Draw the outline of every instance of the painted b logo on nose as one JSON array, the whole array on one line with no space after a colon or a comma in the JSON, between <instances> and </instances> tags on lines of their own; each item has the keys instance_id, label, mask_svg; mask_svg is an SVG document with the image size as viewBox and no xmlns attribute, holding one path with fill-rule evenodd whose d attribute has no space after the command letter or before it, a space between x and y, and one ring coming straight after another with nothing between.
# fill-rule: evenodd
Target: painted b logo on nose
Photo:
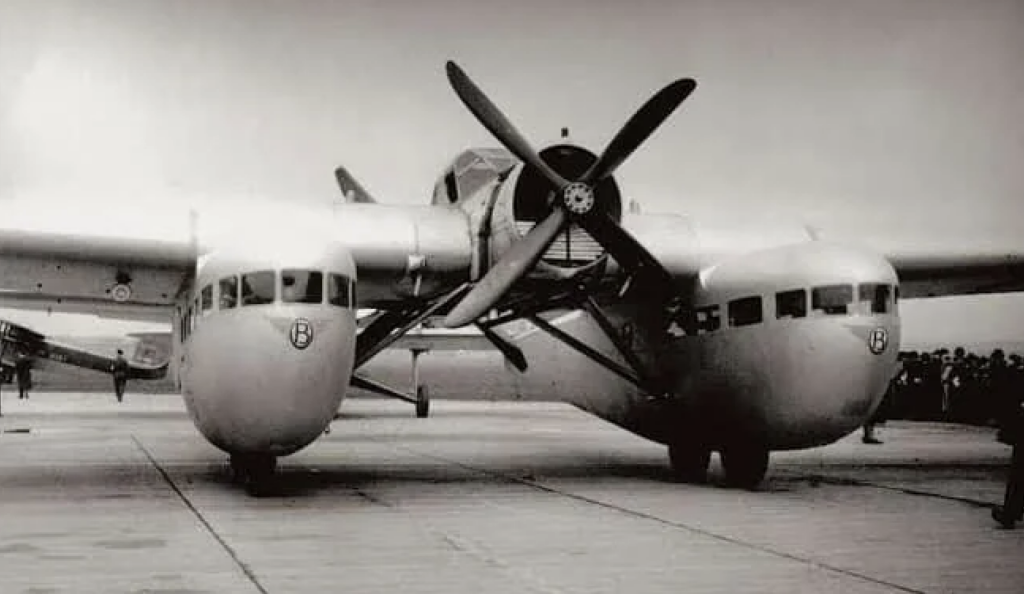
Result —
<instances>
[{"instance_id":1,"label":"painted b logo on nose","mask_svg":"<svg viewBox=\"0 0 1024 594\"><path fill-rule=\"evenodd\" d=\"M308 320L304 318L297 318L292 325L289 334L291 344L297 349L302 350L308 347L311 343L313 339L313 330L312 326Z\"/></svg>"},{"instance_id":2,"label":"painted b logo on nose","mask_svg":"<svg viewBox=\"0 0 1024 594\"><path fill-rule=\"evenodd\" d=\"M871 352L877 355L882 353L886 349L888 342L888 336L886 330L883 328L875 328L870 334L868 340L868 345Z\"/></svg>"}]
</instances>

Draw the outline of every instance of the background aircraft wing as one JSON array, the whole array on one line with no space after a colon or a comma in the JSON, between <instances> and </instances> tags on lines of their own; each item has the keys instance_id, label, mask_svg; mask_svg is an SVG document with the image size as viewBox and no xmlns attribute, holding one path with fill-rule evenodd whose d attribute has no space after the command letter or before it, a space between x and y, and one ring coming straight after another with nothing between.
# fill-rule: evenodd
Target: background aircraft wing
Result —
<instances>
[{"instance_id":1,"label":"background aircraft wing","mask_svg":"<svg viewBox=\"0 0 1024 594\"><path fill-rule=\"evenodd\" d=\"M82 338L59 338L47 337L24 326L0 320L0 365L6 368L13 368L18 352L26 352L33 360L33 368L43 370L65 365L106 373L112 373L117 350L122 350L128 361L129 379L160 379L166 376L170 355L168 333L154 333L136 336L129 336Z\"/></svg>"},{"instance_id":2,"label":"background aircraft wing","mask_svg":"<svg viewBox=\"0 0 1024 594\"><path fill-rule=\"evenodd\" d=\"M166 322L176 296L195 271L197 255L194 241L187 240L168 240L100 235L83 235L14 229L0 229L0 307L96 314L104 317Z\"/></svg>"}]
</instances>

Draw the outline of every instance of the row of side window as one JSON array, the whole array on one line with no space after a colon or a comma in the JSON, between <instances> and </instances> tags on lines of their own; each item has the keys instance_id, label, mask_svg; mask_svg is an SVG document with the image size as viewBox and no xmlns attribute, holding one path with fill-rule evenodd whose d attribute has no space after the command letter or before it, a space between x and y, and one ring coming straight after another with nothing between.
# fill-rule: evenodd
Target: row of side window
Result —
<instances>
[{"instance_id":1,"label":"row of side window","mask_svg":"<svg viewBox=\"0 0 1024 594\"><path fill-rule=\"evenodd\" d=\"M215 310L226 310L241 306L270 304L276 301L284 303L328 304L340 307L355 308L355 283L347 275L310 270L285 269L280 271L268 270L224 277L215 283L204 286L182 314L180 320L179 334L182 341L186 340L195 327L198 318L207 315Z\"/></svg>"},{"instance_id":2,"label":"row of side window","mask_svg":"<svg viewBox=\"0 0 1024 594\"><path fill-rule=\"evenodd\" d=\"M882 283L864 283L856 287L856 300L854 286L845 284L824 285L810 289L796 289L775 293L775 319L803 318L809 316L828 316L862 314L887 314L894 311L898 298L898 287ZM762 295L755 295L728 301L725 308L729 327L741 327L762 323L766 316ZM722 328L721 306L716 304L696 308L675 324L686 334L702 334ZM810 297L808 308L808 292Z\"/></svg>"}]
</instances>

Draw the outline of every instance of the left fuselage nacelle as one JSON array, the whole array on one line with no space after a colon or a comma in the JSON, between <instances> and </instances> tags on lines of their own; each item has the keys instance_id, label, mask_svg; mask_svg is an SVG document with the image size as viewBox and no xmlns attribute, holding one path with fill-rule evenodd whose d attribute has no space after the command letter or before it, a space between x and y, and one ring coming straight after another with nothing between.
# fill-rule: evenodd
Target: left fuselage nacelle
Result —
<instances>
[{"instance_id":1,"label":"left fuselage nacelle","mask_svg":"<svg viewBox=\"0 0 1024 594\"><path fill-rule=\"evenodd\" d=\"M175 333L179 354L179 376L185 404L197 428L213 445L232 454L288 455L306 446L323 433L335 414L345 394L352 373L356 338L355 291L356 270L347 249L338 244L294 239L286 248L278 245L269 250L247 250L243 253L216 253L201 264L191 296L179 306Z\"/></svg>"}]
</instances>

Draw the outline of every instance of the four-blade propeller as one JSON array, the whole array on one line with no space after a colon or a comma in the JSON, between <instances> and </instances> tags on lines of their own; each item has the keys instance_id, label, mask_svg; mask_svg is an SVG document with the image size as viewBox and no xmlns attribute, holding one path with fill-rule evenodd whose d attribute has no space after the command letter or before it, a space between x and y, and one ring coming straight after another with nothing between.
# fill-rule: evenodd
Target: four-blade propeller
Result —
<instances>
[{"instance_id":1,"label":"four-blade propeller","mask_svg":"<svg viewBox=\"0 0 1024 594\"><path fill-rule=\"evenodd\" d=\"M473 322L499 302L506 292L536 264L561 231L574 222L583 228L632 276L646 274L667 291L672 282L669 274L652 255L603 208L598 207L595 188L599 182L608 177L651 135L697 86L693 79L681 79L673 82L654 95L628 120L589 169L575 181L566 180L546 163L504 115L454 62L449 61L446 67L449 80L457 95L482 124L514 155L541 173L554 190L552 212L522 239L514 244L461 301L449 312L444 321L445 327L459 327Z\"/></svg>"}]
</instances>

